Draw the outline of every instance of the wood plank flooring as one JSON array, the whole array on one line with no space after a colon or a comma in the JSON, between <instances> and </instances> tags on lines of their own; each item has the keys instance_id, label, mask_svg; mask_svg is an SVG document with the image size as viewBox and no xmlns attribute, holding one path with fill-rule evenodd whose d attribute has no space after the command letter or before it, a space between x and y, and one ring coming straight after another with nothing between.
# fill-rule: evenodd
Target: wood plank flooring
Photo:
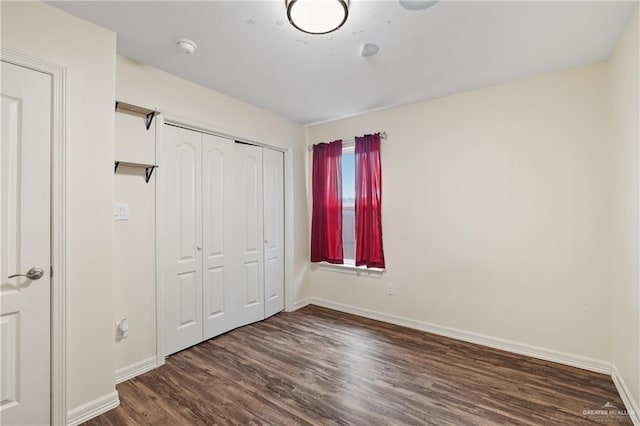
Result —
<instances>
[{"instance_id":1,"label":"wood plank flooring","mask_svg":"<svg viewBox=\"0 0 640 426\"><path fill-rule=\"evenodd\" d=\"M482 425L493 424L562 425L614 423L632 424L627 416L599 417L583 415L584 410L599 410L608 402L623 410L624 406L609 376L522 356L313 306L309 306L292 313L281 313L265 321L244 327L213 339L169 357L166 365L117 386L122 403L119 407L86 423L90 425L209 425L218 424L265 425L430 425Z\"/></svg>"}]
</instances>

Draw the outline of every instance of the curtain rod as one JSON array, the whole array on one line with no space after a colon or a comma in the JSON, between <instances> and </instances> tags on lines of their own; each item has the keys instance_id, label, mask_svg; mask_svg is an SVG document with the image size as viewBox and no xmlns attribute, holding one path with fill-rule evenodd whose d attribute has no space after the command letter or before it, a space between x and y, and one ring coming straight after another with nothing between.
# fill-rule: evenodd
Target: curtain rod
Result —
<instances>
[{"instance_id":1,"label":"curtain rod","mask_svg":"<svg viewBox=\"0 0 640 426\"><path fill-rule=\"evenodd\" d=\"M343 143L346 145L354 144L355 142L355 138L353 138L349 139L343 140ZM380 136L382 140L386 140L387 139L387 135L386 131L382 131L384 132L380 132ZM310 146L308 148L309 151L312 151L315 144Z\"/></svg>"}]
</instances>

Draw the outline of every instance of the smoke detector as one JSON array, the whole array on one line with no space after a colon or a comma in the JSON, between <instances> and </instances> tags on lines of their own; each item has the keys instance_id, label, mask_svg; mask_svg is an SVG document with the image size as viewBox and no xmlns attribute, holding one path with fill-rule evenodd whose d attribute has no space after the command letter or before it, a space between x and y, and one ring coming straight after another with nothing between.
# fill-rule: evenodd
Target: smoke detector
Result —
<instances>
[{"instance_id":1,"label":"smoke detector","mask_svg":"<svg viewBox=\"0 0 640 426\"><path fill-rule=\"evenodd\" d=\"M361 56L364 57L368 57L373 56L377 54L379 50L379 46L377 44L371 43L367 43L362 46L361 51Z\"/></svg>"},{"instance_id":2,"label":"smoke detector","mask_svg":"<svg viewBox=\"0 0 640 426\"><path fill-rule=\"evenodd\" d=\"M423 10L431 7L440 1L438 0L399 0L400 5L406 9L412 11Z\"/></svg>"},{"instance_id":3,"label":"smoke detector","mask_svg":"<svg viewBox=\"0 0 640 426\"><path fill-rule=\"evenodd\" d=\"M181 39L176 42L177 47L186 54L193 54L198 46L192 40L186 39Z\"/></svg>"}]
</instances>

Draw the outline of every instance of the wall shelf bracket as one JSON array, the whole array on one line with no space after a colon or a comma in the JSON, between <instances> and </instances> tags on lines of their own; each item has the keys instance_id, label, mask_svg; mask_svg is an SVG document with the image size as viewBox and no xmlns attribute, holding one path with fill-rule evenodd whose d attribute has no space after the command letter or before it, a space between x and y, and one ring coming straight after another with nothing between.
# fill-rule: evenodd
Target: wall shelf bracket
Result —
<instances>
[{"instance_id":1,"label":"wall shelf bracket","mask_svg":"<svg viewBox=\"0 0 640 426\"><path fill-rule=\"evenodd\" d=\"M155 116L157 112L155 111L150 111L145 117L145 122L146 128L148 131L150 127Z\"/></svg>"}]
</instances>

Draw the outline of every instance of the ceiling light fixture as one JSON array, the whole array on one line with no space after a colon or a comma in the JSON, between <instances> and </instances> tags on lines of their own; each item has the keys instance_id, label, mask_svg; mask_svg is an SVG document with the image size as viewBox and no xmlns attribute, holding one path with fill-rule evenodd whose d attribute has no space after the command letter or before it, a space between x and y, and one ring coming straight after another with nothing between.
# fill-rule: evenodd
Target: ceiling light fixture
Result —
<instances>
[{"instance_id":1,"label":"ceiling light fixture","mask_svg":"<svg viewBox=\"0 0 640 426\"><path fill-rule=\"evenodd\" d=\"M439 0L399 0L399 4L406 9L414 11L417 10L421 10L426 9L435 5Z\"/></svg>"},{"instance_id":2,"label":"ceiling light fixture","mask_svg":"<svg viewBox=\"0 0 640 426\"><path fill-rule=\"evenodd\" d=\"M287 16L289 21L294 27L303 32L311 34L327 34L339 29L346 22L348 15L349 0L286 0Z\"/></svg>"}]
</instances>

